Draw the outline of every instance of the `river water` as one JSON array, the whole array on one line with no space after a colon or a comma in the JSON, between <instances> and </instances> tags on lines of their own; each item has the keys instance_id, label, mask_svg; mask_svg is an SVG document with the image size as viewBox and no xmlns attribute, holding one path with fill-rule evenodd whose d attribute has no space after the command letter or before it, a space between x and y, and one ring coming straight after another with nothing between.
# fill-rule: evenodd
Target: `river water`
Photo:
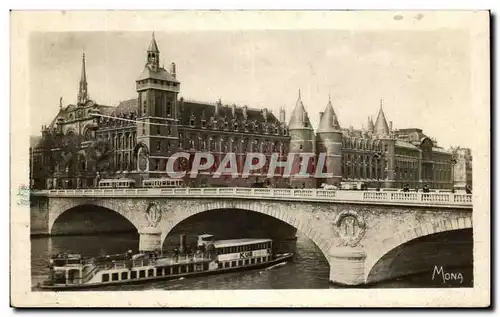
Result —
<instances>
[{"instance_id":1,"label":"river water","mask_svg":"<svg viewBox=\"0 0 500 317\"><path fill-rule=\"evenodd\" d=\"M337 287L329 284L329 266L321 252L311 240L297 232L296 255L294 259L284 265L269 269L265 269L216 275L187 278L181 280L161 281L152 283L126 286L110 286L101 290L136 290L159 289L171 290L250 289L324 289ZM31 239L32 281L33 289L36 290L36 285L44 279L48 272L48 257L52 254L63 251L81 253L87 256L93 256L126 252L128 249L136 250L138 246L138 233L123 233L119 234L76 236L34 237ZM369 287L391 288L398 287L432 287L471 286L472 280L459 284L437 282L430 279L432 272L422 274L376 284ZM177 237L169 237L165 243L164 248L170 249L174 247L178 241ZM472 268L459 268L464 275L472 276Z\"/></svg>"}]
</instances>

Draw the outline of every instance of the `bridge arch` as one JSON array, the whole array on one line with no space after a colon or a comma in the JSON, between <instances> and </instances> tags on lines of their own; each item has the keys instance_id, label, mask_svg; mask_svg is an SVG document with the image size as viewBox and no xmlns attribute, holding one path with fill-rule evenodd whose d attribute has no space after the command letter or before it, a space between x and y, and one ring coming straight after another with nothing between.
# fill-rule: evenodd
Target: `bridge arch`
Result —
<instances>
[{"instance_id":1,"label":"bridge arch","mask_svg":"<svg viewBox=\"0 0 500 317\"><path fill-rule=\"evenodd\" d=\"M472 229L472 219L470 215L465 217L456 217L437 222L428 222L415 227L403 230L384 239L374 242L370 248L374 252L368 252L365 264L365 282L368 283L377 282L377 278L373 271L378 262L386 255L396 248L419 238L429 236L435 234L464 229Z\"/></svg>"},{"instance_id":2,"label":"bridge arch","mask_svg":"<svg viewBox=\"0 0 500 317\"><path fill-rule=\"evenodd\" d=\"M162 225L161 245L163 245L168 234L179 224L183 221L195 215L205 212L216 210L221 210L234 209L254 212L266 215L282 221L290 225L300 231L315 243L327 260L331 244L330 240L325 237L315 229L314 223L301 221L299 217L293 214L293 212L286 209L287 207L271 208L254 201L241 201L237 202L233 201L214 201L193 205L189 210L182 213L177 213L172 217L169 218L167 222Z\"/></svg>"},{"instance_id":3,"label":"bridge arch","mask_svg":"<svg viewBox=\"0 0 500 317\"><path fill-rule=\"evenodd\" d=\"M71 199L67 199L63 202L60 201L58 204L49 207L48 228L49 235L54 234L53 230L56 223L60 219L69 212L71 212L81 208L100 208L110 213L108 215L115 214L119 218L125 220L134 228L138 231L137 221L134 213L123 211L123 208L116 208L116 205L112 201L106 200L95 199L81 200Z\"/></svg>"}]
</instances>

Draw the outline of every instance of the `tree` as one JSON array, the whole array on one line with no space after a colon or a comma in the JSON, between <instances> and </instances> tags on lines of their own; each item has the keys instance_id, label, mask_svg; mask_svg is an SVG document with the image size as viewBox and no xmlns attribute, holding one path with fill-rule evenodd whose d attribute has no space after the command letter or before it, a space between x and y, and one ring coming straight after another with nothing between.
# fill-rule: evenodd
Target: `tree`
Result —
<instances>
[{"instance_id":1,"label":"tree","mask_svg":"<svg viewBox=\"0 0 500 317\"><path fill-rule=\"evenodd\" d=\"M100 138L90 144L90 146L87 149L87 157L91 163L92 162L95 167L95 170L101 174L106 174L110 175L114 172L113 159L114 155L114 151L111 147L109 143L104 140Z\"/></svg>"}]
</instances>

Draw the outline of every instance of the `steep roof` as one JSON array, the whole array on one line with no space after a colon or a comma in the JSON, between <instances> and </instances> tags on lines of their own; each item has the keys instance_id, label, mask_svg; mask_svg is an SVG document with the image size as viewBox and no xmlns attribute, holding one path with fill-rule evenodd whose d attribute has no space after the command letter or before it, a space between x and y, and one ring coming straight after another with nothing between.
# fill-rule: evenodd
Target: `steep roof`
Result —
<instances>
[{"instance_id":1,"label":"steep roof","mask_svg":"<svg viewBox=\"0 0 500 317\"><path fill-rule=\"evenodd\" d=\"M137 110L137 98L133 98L133 99L126 100L124 101L120 101L119 105L116 107L112 113L115 114L125 113L134 112Z\"/></svg>"},{"instance_id":2,"label":"steep roof","mask_svg":"<svg viewBox=\"0 0 500 317\"><path fill-rule=\"evenodd\" d=\"M312 126L310 122L309 118L302 101L301 98L300 92L299 90L299 95L297 100L296 105L291 115L291 117L289 123L289 130L297 129L300 130L313 130Z\"/></svg>"},{"instance_id":3,"label":"steep roof","mask_svg":"<svg viewBox=\"0 0 500 317\"><path fill-rule=\"evenodd\" d=\"M334 132L340 130L340 126L337 117L330 100L329 101L324 112L321 117L319 123L317 132L319 133Z\"/></svg>"},{"instance_id":4,"label":"steep roof","mask_svg":"<svg viewBox=\"0 0 500 317\"><path fill-rule=\"evenodd\" d=\"M374 130L375 135L380 136L385 136L389 135L389 129L385 115L383 109L381 104L381 106L375 123Z\"/></svg>"},{"instance_id":5,"label":"steep roof","mask_svg":"<svg viewBox=\"0 0 500 317\"><path fill-rule=\"evenodd\" d=\"M235 118L238 122L242 122L245 120L244 113L244 108L239 106L235 106L233 117L233 105L226 105L218 104L218 116L215 115L215 111L216 105L214 104L195 101L184 100L179 120L181 125L190 125L191 116L195 116L195 125L197 126L201 124L201 117L208 122L212 117L225 118L230 122ZM265 122L264 114L264 110L250 108L246 107L246 118L247 122ZM279 124L278 119L268 110L266 115L268 123L274 123Z\"/></svg>"},{"instance_id":6,"label":"steep roof","mask_svg":"<svg viewBox=\"0 0 500 317\"><path fill-rule=\"evenodd\" d=\"M163 68L159 68L156 70L154 70L147 65L142 72L138 79L138 80L142 80L152 78L150 79L164 80L172 82L179 83L173 75Z\"/></svg>"}]
</instances>

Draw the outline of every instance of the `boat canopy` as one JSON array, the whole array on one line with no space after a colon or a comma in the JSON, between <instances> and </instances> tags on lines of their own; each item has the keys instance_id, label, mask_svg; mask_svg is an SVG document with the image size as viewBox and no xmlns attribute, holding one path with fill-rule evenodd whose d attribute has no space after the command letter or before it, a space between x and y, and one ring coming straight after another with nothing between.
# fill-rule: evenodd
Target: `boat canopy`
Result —
<instances>
[{"instance_id":1,"label":"boat canopy","mask_svg":"<svg viewBox=\"0 0 500 317\"><path fill-rule=\"evenodd\" d=\"M231 247L238 246L255 244L260 243L272 242L272 240L270 239L231 239L227 240L219 240L214 242L214 246L217 248Z\"/></svg>"}]
</instances>

